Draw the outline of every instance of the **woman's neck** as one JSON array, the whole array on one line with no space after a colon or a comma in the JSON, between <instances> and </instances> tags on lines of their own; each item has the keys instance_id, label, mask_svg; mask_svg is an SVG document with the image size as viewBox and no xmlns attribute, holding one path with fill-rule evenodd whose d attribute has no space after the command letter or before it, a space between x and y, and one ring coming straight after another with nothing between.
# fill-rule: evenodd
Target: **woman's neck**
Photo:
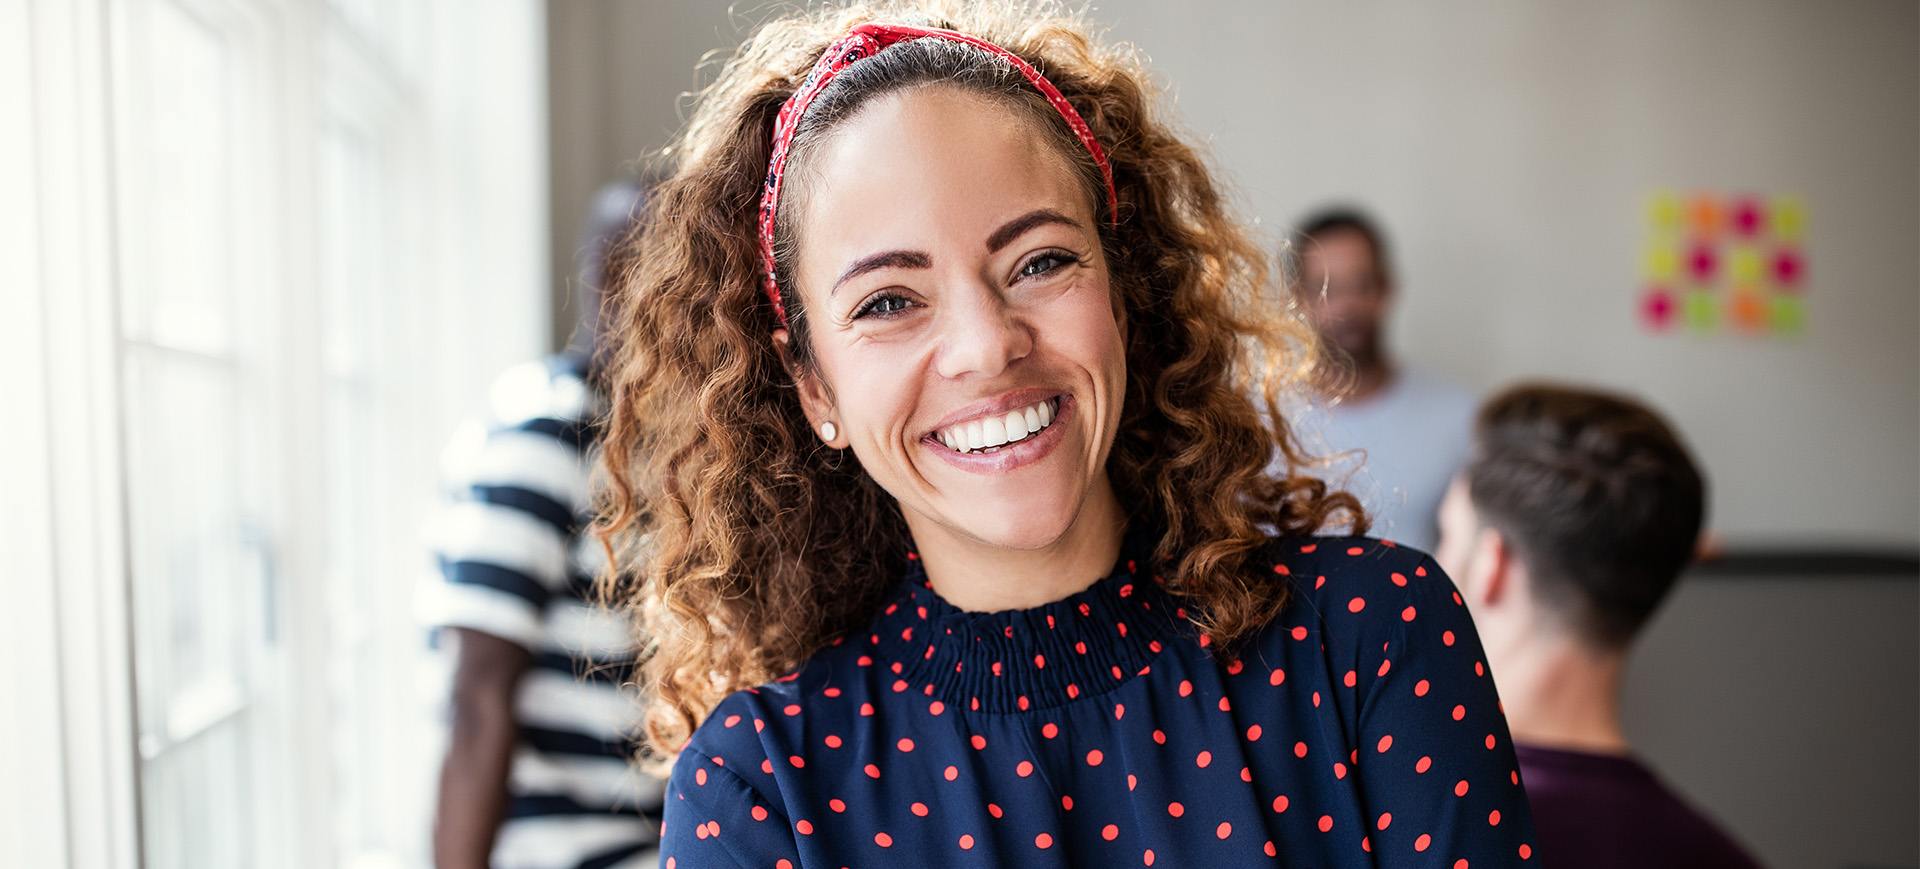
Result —
<instances>
[{"instance_id":1,"label":"woman's neck","mask_svg":"<svg viewBox=\"0 0 1920 869\"><path fill-rule=\"evenodd\" d=\"M1098 479L1071 526L1057 541L1040 549L1024 550L1007 548L956 534L950 529L910 515L908 521L920 558L934 591L950 604L965 611L990 612L1033 608L1071 596L1101 580L1118 560L1127 520L1105 475Z\"/></svg>"}]
</instances>

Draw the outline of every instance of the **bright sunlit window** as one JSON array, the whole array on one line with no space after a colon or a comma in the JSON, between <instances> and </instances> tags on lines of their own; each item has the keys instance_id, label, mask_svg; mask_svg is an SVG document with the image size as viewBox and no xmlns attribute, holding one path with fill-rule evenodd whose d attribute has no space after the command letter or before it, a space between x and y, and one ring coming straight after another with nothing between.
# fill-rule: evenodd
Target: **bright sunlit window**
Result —
<instances>
[{"instance_id":1,"label":"bright sunlit window","mask_svg":"<svg viewBox=\"0 0 1920 869\"><path fill-rule=\"evenodd\" d=\"M0 343L9 346L8 424L28 423L9 439L10 543L29 564L8 626L10 661L42 661L8 684L9 721L46 732L50 758L6 761L10 789L43 794L30 817L0 829L21 865L193 869L425 866L446 678L413 609L417 583L433 578L424 532L439 499L437 456L459 420L481 407L486 385L502 368L545 352L549 334L543 9L536 3L374 2L367 0L29 0L0 10L7 83L0 91L8 292Z\"/></svg>"}]
</instances>

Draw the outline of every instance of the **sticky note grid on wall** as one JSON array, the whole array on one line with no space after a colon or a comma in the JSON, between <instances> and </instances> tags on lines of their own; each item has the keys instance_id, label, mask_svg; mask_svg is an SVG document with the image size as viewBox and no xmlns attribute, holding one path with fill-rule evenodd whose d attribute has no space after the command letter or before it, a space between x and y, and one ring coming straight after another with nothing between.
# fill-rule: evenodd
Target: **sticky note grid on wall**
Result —
<instances>
[{"instance_id":1,"label":"sticky note grid on wall","mask_svg":"<svg viewBox=\"0 0 1920 869\"><path fill-rule=\"evenodd\" d=\"M1806 327L1806 264L1803 248L1807 220L1805 206L1800 197L1658 191L1647 196L1645 219L1646 234L1640 271L1643 284L1638 310L1639 321L1650 331L1759 336L1795 335Z\"/></svg>"}]
</instances>

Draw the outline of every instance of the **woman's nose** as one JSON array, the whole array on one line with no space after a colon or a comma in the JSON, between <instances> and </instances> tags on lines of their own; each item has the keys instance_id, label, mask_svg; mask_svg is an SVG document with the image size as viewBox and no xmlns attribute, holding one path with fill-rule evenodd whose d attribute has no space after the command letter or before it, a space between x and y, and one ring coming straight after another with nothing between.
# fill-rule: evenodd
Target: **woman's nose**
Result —
<instances>
[{"instance_id":1,"label":"woman's nose","mask_svg":"<svg viewBox=\"0 0 1920 869\"><path fill-rule=\"evenodd\" d=\"M1033 336L1028 325L999 293L990 288L982 287L952 298L943 314L941 347L937 362L938 373L943 377L956 378L972 375L991 377L1004 372L1009 365L1029 354L1033 347Z\"/></svg>"}]
</instances>

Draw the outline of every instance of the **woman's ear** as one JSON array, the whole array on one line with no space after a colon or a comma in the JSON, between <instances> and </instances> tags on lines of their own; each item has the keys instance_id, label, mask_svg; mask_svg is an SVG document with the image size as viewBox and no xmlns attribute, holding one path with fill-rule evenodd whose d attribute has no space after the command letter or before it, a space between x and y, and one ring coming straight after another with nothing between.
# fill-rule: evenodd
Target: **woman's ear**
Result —
<instances>
[{"instance_id":1,"label":"woman's ear","mask_svg":"<svg viewBox=\"0 0 1920 869\"><path fill-rule=\"evenodd\" d=\"M782 366L793 381L810 428L825 444L836 449L846 448L849 444L844 428L836 416L837 406L830 389L821 378L810 373L797 363L791 344L791 335L787 329L781 328L774 331L772 336L775 349Z\"/></svg>"}]
</instances>

